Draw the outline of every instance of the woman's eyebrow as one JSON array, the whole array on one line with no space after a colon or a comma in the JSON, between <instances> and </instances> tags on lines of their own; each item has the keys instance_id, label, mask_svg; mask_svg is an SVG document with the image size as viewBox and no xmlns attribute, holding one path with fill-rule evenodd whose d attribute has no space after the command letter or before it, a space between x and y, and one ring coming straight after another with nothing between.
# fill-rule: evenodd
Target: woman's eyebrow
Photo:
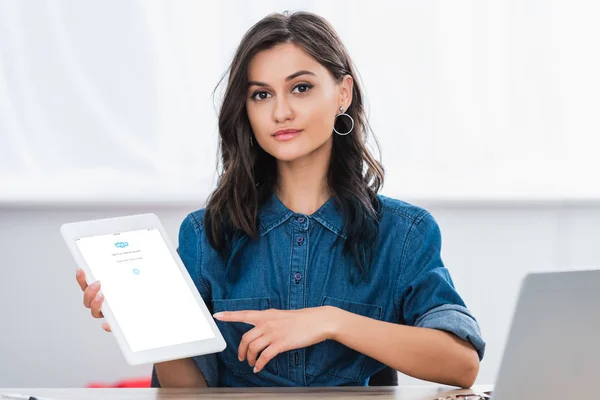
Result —
<instances>
[{"instance_id":1,"label":"woman's eyebrow","mask_svg":"<svg viewBox=\"0 0 600 400\"><path fill-rule=\"evenodd\" d=\"M309 75L316 76L316 74L310 71L306 70L301 70L292 74L285 78L286 82L291 80L299 76L305 75ZM270 86L266 83L257 81L249 81L247 86L255 86L266 87Z\"/></svg>"}]
</instances>

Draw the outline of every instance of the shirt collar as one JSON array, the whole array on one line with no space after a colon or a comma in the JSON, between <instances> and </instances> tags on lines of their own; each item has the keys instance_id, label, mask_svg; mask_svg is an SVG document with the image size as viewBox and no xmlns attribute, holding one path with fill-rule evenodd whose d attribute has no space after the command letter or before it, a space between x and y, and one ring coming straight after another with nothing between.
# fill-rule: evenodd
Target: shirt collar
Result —
<instances>
[{"instance_id":1,"label":"shirt collar","mask_svg":"<svg viewBox=\"0 0 600 400\"><path fill-rule=\"evenodd\" d=\"M271 230L283 223L293 216L300 217L302 214L295 213L284 205L274 192L268 199L259 210L259 232L262 237ZM337 205L333 197L330 197L318 210L308 217L318 222L326 228L345 239L346 235L343 232L343 214Z\"/></svg>"}]
</instances>

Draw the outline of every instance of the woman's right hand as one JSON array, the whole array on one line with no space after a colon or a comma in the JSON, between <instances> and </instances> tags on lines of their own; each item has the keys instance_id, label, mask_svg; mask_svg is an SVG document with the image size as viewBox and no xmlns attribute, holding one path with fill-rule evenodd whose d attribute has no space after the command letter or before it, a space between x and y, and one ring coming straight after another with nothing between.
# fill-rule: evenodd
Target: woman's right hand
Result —
<instances>
[{"instance_id":1,"label":"woman's right hand","mask_svg":"<svg viewBox=\"0 0 600 400\"><path fill-rule=\"evenodd\" d=\"M82 269L78 268L76 274L76 279L84 294L83 301L85 308L91 309L91 313L94 318L102 318L104 317L100 309L104 299L103 295L100 291L100 282L97 281L88 286L85 278L85 274ZM102 323L102 327L106 332L111 332L111 328L107 322Z\"/></svg>"}]
</instances>

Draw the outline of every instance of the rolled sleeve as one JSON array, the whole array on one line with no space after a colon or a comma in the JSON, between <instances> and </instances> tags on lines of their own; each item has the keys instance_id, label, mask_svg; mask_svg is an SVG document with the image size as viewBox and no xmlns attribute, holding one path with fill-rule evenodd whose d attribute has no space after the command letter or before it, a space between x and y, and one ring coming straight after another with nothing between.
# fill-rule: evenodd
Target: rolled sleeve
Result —
<instances>
[{"instance_id":1,"label":"rolled sleeve","mask_svg":"<svg viewBox=\"0 0 600 400\"><path fill-rule=\"evenodd\" d=\"M397 284L396 294L400 323L412 326L442 330L452 333L461 339L471 343L478 353L479 359L483 359L485 347L478 322L468 309L463 300L455 288L451 277L441 258L441 235L437 222L428 212L423 212L422 216L414 222L409 232L404 246L403 257Z\"/></svg>"},{"instance_id":2,"label":"rolled sleeve","mask_svg":"<svg viewBox=\"0 0 600 400\"><path fill-rule=\"evenodd\" d=\"M414 326L419 327L442 330L453 333L461 339L467 341L473 345L477 352L480 360L482 360L485 352L485 343L482 338L479 326L477 322L468 309L459 305L451 304L446 304L430 310L417 319Z\"/></svg>"}]
</instances>

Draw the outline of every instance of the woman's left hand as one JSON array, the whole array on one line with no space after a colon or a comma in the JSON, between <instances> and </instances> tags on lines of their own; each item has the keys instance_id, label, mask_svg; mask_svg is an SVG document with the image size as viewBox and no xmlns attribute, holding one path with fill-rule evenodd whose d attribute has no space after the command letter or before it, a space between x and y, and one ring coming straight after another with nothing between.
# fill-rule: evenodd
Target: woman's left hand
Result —
<instances>
[{"instance_id":1,"label":"woman's left hand","mask_svg":"<svg viewBox=\"0 0 600 400\"><path fill-rule=\"evenodd\" d=\"M238 350L238 357L240 361L247 359L250 366L254 366L254 373L261 371L267 363L280 353L291 350L306 347L332 338L335 327L336 313L340 309L330 306L323 306L296 310L284 310L272 309L260 311L255 310L222 312L212 315L216 320L227 322L242 322L255 326L243 335ZM261 353L258 361L257 355Z\"/></svg>"}]
</instances>

